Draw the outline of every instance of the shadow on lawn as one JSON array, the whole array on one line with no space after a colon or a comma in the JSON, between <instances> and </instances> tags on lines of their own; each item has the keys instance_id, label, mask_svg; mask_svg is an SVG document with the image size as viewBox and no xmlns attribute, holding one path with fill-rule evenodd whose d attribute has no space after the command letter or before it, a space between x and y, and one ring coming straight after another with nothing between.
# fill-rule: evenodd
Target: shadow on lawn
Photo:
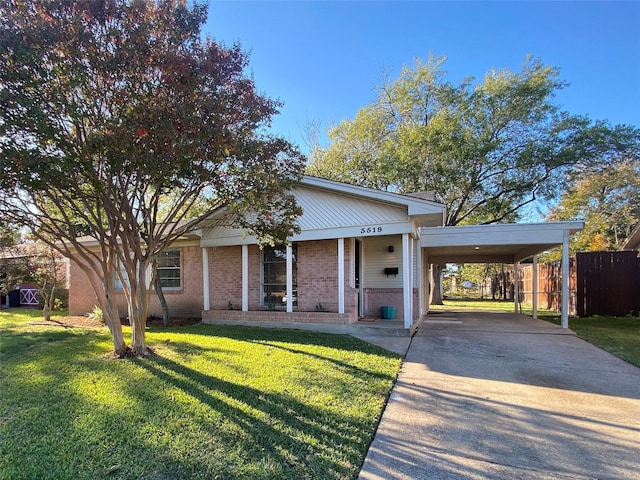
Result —
<instances>
[{"instance_id":1,"label":"shadow on lawn","mask_svg":"<svg viewBox=\"0 0 640 480\"><path fill-rule=\"evenodd\" d=\"M284 393L272 393L231 382L199 372L165 357L157 355L146 359L137 359L133 361L165 383L183 391L205 405L226 422L232 422L236 428L223 428L217 421L202 425L212 438L220 439L231 448L240 448L242 452L241 462L257 464L276 465L277 478L350 478L356 473L370 440L363 432L373 433L371 419L359 418L307 405ZM233 476L231 469L223 474Z\"/></svg>"},{"instance_id":2,"label":"shadow on lawn","mask_svg":"<svg viewBox=\"0 0 640 480\"><path fill-rule=\"evenodd\" d=\"M399 358L399 355L382 348L346 334L337 334L295 329L284 329L238 326L197 324L178 328L167 328L160 330L150 329L151 332L158 333L170 331L171 332L192 335L201 335L222 337L238 341L244 341L254 343L281 342L332 348L340 350L355 351L366 353L372 353L385 358Z\"/></svg>"},{"instance_id":3,"label":"shadow on lawn","mask_svg":"<svg viewBox=\"0 0 640 480\"><path fill-rule=\"evenodd\" d=\"M171 339L166 345L169 350L150 357L130 360L106 361L104 355L108 333L91 330L52 328L33 331L12 331L2 339L1 357L7 374L2 379L3 401L0 410L0 478L170 478L339 479L355 478L375 429L379 410L347 411L344 404L361 393L355 386L340 383L350 376L356 381L394 379L378 372L361 369L339 359L304 351L306 345L397 358L394 354L348 336L289 330L276 330L196 325L150 332L158 345L163 343L162 332L184 334L185 341ZM330 400L327 404L313 404L285 389L273 391L230 381L182 364L192 351L195 356L235 353L210 342L203 348L192 336L217 336L289 351L333 363L341 373L333 380L326 378ZM23 352L38 353L23 358ZM332 368L328 362L318 368Z\"/></svg>"},{"instance_id":4,"label":"shadow on lawn","mask_svg":"<svg viewBox=\"0 0 640 480\"><path fill-rule=\"evenodd\" d=\"M18 329L3 329L0 333L0 363L18 355L23 355L29 352L36 347L64 341L82 335L90 335L90 332L72 332L70 329L57 327L49 327L49 328L30 331L15 331Z\"/></svg>"},{"instance_id":5,"label":"shadow on lawn","mask_svg":"<svg viewBox=\"0 0 640 480\"><path fill-rule=\"evenodd\" d=\"M256 341L257 344L274 348L281 349L281 350L295 354L305 355L314 358L318 360L327 361L337 366L337 367L345 369L352 374L359 375L365 374L380 379L389 379L389 376L386 374L363 369L362 366L352 364L324 356L298 349L287 347L274 343L263 341ZM400 358L400 356L396 354L395 358ZM394 355L389 355L389 357L394 358Z\"/></svg>"}]
</instances>

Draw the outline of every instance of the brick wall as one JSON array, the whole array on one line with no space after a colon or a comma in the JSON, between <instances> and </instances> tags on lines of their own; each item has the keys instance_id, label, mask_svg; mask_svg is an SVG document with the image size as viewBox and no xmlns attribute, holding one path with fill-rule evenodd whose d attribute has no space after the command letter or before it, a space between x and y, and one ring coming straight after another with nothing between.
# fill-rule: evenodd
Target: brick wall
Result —
<instances>
[{"instance_id":1,"label":"brick wall","mask_svg":"<svg viewBox=\"0 0 640 480\"><path fill-rule=\"evenodd\" d=\"M272 322L295 323L310 323L339 324L343 325L353 323L357 321L357 316L355 312L351 313L340 314L327 312L293 312L289 313L281 311L249 311L249 312L221 310L211 310L203 313L203 323L219 321L246 321L268 323Z\"/></svg>"},{"instance_id":2,"label":"brick wall","mask_svg":"<svg viewBox=\"0 0 640 480\"><path fill-rule=\"evenodd\" d=\"M209 264L210 308L216 310L227 309L228 303L231 302L234 309L241 309L242 301L242 246L227 246L225 247L213 247L208 249L209 259Z\"/></svg>"},{"instance_id":3,"label":"brick wall","mask_svg":"<svg viewBox=\"0 0 640 480\"><path fill-rule=\"evenodd\" d=\"M203 309L203 281L202 258L202 250L200 246L186 246L181 248L181 288L178 290L164 290L164 294L168 304L171 315L175 317L182 316L192 318L199 318ZM150 305L150 315L161 316L162 312L157 296L154 291L152 295Z\"/></svg>"},{"instance_id":4,"label":"brick wall","mask_svg":"<svg viewBox=\"0 0 640 480\"><path fill-rule=\"evenodd\" d=\"M69 268L69 315L83 315L89 313L97 303L96 295L87 277L75 261L71 261Z\"/></svg>"},{"instance_id":5,"label":"brick wall","mask_svg":"<svg viewBox=\"0 0 640 480\"><path fill-rule=\"evenodd\" d=\"M315 312L317 303L321 303L326 312L338 312L337 240L298 242L297 274L298 312ZM242 246L237 246L209 247L210 302L211 310L226 310L229 302L233 304L234 310L240 310L242 303ZM203 307L202 252L200 246L182 246L181 288L175 291L165 290L165 294L172 316L200 317ZM71 266L69 307L71 315L81 315L90 312L96 303L96 297L84 273L72 261ZM380 317L380 306L391 305L397 308L396 318L403 318L403 302L402 289L394 288L380 289L364 289L365 315ZM249 310L261 311L261 253L257 245L249 245ZM357 313L357 291L349 285L351 265L351 249L347 239L345 245L345 312L350 321ZM161 316L161 310L155 292L151 298L149 315ZM126 306L123 293L117 293L121 316L126 316ZM414 289L414 316L419 315L418 291Z\"/></svg>"},{"instance_id":6,"label":"brick wall","mask_svg":"<svg viewBox=\"0 0 640 480\"><path fill-rule=\"evenodd\" d=\"M321 241L298 242L297 277L298 299L298 310L310 312L316 310L316 305L322 304L326 311L337 312L338 308L338 289L337 240L321 240Z\"/></svg>"},{"instance_id":7,"label":"brick wall","mask_svg":"<svg viewBox=\"0 0 640 480\"><path fill-rule=\"evenodd\" d=\"M262 306L261 274L262 270L261 265L262 258L261 251L257 245L250 245L248 248L249 266L248 270L249 280L249 310L260 310Z\"/></svg>"},{"instance_id":8,"label":"brick wall","mask_svg":"<svg viewBox=\"0 0 640 480\"><path fill-rule=\"evenodd\" d=\"M321 303L326 312L338 312L337 240L328 240L301 242L297 244L297 280L298 304L295 310L302 312L315 312L317 304ZM240 246L209 248L210 290L211 310L226 310L230 300L235 310L240 310L242 303L242 251ZM261 304L261 267L262 257L260 249L255 245L249 245L249 311L259 311L264 308ZM345 245L345 312L357 312L357 291L348 286L351 257L351 251L346 240Z\"/></svg>"},{"instance_id":9,"label":"brick wall","mask_svg":"<svg viewBox=\"0 0 640 480\"><path fill-rule=\"evenodd\" d=\"M169 307L170 312L173 317L181 317L200 318L203 306L202 255L200 246L182 246L181 251L181 288L177 290L163 290ZM69 315L84 315L90 312L97 303L96 295L87 277L73 260L70 266ZM160 317L162 313L157 295L153 292L150 298L149 315ZM120 317L124 317L128 314L123 291L115 291Z\"/></svg>"},{"instance_id":10,"label":"brick wall","mask_svg":"<svg viewBox=\"0 0 640 480\"><path fill-rule=\"evenodd\" d=\"M365 288L363 292L364 294L364 312L366 317L381 318L381 306L388 306L397 307L395 319L402 319L404 315L404 309L403 292L402 288L386 288L388 289L379 288L373 289L369 288ZM419 317L419 294L418 289L413 288L413 316L415 320Z\"/></svg>"}]
</instances>

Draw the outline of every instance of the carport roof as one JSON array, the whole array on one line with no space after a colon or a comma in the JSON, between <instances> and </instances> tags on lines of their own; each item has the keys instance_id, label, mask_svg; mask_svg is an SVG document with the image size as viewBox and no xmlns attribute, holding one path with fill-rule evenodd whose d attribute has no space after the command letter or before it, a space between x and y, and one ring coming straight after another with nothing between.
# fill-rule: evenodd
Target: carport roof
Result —
<instances>
[{"instance_id":1,"label":"carport roof","mask_svg":"<svg viewBox=\"0 0 640 480\"><path fill-rule=\"evenodd\" d=\"M438 227L424 227L420 229L420 246L425 248L430 263L515 263L523 260L557 246L563 244L565 235L576 233L584 228L584 222L578 221L556 222L521 224L501 224L462 226Z\"/></svg>"}]
</instances>

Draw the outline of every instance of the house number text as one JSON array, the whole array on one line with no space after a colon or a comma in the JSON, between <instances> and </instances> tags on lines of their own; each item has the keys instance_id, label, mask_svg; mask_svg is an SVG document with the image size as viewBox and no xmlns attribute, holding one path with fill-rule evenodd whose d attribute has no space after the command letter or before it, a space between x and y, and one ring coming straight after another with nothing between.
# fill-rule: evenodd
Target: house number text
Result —
<instances>
[{"instance_id":1,"label":"house number text","mask_svg":"<svg viewBox=\"0 0 640 480\"><path fill-rule=\"evenodd\" d=\"M371 226L367 227L361 227L360 233L362 234L379 233L383 231L383 227L381 226Z\"/></svg>"}]
</instances>

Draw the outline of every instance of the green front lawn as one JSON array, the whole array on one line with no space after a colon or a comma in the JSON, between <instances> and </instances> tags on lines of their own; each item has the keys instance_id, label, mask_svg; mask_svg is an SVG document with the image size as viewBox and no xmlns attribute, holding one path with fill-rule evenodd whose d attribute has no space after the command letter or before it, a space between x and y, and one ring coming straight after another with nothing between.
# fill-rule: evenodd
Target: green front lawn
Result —
<instances>
[{"instance_id":1,"label":"green front lawn","mask_svg":"<svg viewBox=\"0 0 640 480\"><path fill-rule=\"evenodd\" d=\"M153 328L148 331L148 342L157 354L146 359L112 360L107 358L112 346L107 330L30 325L29 321L38 320L41 312L13 310L0 311L0 479L193 479L355 479L400 366L399 356L348 336L296 331L200 325L176 328Z\"/></svg>"}]
</instances>

